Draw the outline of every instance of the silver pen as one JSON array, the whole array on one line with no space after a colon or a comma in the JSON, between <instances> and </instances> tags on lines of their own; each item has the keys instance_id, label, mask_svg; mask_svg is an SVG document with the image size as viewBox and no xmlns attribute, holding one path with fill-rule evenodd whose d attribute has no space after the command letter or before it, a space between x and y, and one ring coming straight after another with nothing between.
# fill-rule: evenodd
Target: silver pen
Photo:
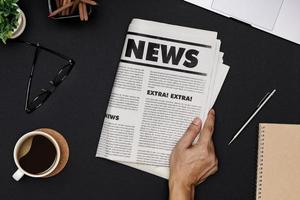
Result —
<instances>
[{"instance_id":1,"label":"silver pen","mask_svg":"<svg viewBox=\"0 0 300 200\"><path fill-rule=\"evenodd\" d=\"M256 115L268 101L273 95L276 91L276 89L275 89L271 92L272 93L268 92L259 103L256 109L246 122L234 136L228 144L228 146L237 138L244 129L249 123Z\"/></svg>"}]
</instances>

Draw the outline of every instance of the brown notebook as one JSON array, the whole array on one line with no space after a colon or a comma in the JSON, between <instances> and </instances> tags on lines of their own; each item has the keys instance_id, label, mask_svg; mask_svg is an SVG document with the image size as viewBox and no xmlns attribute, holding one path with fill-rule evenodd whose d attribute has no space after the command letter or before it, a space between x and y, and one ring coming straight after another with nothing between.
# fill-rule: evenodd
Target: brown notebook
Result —
<instances>
[{"instance_id":1,"label":"brown notebook","mask_svg":"<svg viewBox=\"0 0 300 200\"><path fill-rule=\"evenodd\" d=\"M263 123L259 125L258 159L257 170L257 179L256 200L300 200L300 125L271 124Z\"/></svg>"}]
</instances>

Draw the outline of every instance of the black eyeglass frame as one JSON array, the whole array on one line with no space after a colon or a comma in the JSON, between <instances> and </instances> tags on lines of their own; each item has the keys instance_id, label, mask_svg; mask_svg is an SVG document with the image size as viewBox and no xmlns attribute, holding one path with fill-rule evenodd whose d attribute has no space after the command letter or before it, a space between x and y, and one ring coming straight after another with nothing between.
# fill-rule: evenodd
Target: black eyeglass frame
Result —
<instances>
[{"instance_id":1,"label":"black eyeglass frame","mask_svg":"<svg viewBox=\"0 0 300 200\"><path fill-rule=\"evenodd\" d=\"M25 110L28 114L34 111L43 105L49 97L61 83L65 80L72 70L75 64L74 60L62 54L50 49L40 45L40 43L36 43L36 44L25 41L17 41L23 43L27 45L35 47L34 57L32 62L31 69L29 77L27 84L26 95L25 106ZM40 94L38 95L30 102L30 94L33 76L37 59L38 55L38 53L40 49L46 51L63 59L67 61L67 63L59 70L57 74L49 83L51 87L48 89L42 89ZM29 106L39 99L42 95L46 95L42 101L37 106L31 107ZM65 69L68 69L67 73L62 77L59 77Z\"/></svg>"}]
</instances>

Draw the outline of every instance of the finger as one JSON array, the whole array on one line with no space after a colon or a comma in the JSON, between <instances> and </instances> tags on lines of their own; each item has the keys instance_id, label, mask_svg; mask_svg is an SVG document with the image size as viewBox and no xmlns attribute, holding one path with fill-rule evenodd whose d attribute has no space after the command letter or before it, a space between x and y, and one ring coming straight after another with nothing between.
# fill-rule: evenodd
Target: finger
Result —
<instances>
[{"instance_id":1,"label":"finger","mask_svg":"<svg viewBox=\"0 0 300 200\"><path fill-rule=\"evenodd\" d=\"M205 173L202 178L201 178L197 184L198 185L202 183L210 176L214 174L218 171L218 166L216 166L214 167Z\"/></svg>"},{"instance_id":2,"label":"finger","mask_svg":"<svg viewBox=\"0 0 300 200\"><path fill-rule=\"evenodd\" d=\"M192 145L193 142L199 133L200 132L202 123L200 118L196 117L189 126L187 130L180 140L179 139L178 146L185 148L187 148Z\"/></svg>"},{"instance_id":3,"label":"finger","mask_svg":"<svg viewBox=\"0 0 300 200\"><path fill-rule=\"evenodd\" d=\"M206 173L203 177L205 179L206 179L210 176L214 174L218 171L218 166L216 166L214 167Z\"/></svg>"},{"instance_id":4,"label":"finger","mask_svg":"<svg viewBox=\"0 0 300 200\"><path fill-rule=\"evenodd\" d=\"M198 142L199 143L203 142L204 143L208 143L210 141L214 131L215 117L215 112L212 108L209 112L203 128L200 135Z\"/></svg>"},{"instance_id":5,"label":"finger","mask_svg":"<svg viewBox=\"0 0 300 200\"><path fill-rule=\"evenodd\" d=\"M208 147L210 152L213 154L215 154L215 150L213 140L210 140Z\"/></svg>"},{"instance_id":6,"label":"finger","mask_svg":"<svg viewBox=\"0 0 300 200\"><path fill-rule=\"evenodd\" d=\"M195 185L198 185L204 182L206 179L202 178L203 179L200 179L198 183Z\"/></svg>"}]
</instances>

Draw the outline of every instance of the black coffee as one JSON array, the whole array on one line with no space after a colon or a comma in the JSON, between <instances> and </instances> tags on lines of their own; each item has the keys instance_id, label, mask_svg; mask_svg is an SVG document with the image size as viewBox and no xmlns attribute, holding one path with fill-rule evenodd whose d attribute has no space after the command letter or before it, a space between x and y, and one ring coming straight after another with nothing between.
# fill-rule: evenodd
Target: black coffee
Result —
<instances>
[{"instance_id":1,"label":"black coffee","mask_svg":"<svg viewBox=\"0 0 300 200\"><path fill-rule=\"evenodd\" d=\"M37 136L33 136L31 145L28 147L29 149L28 153L27 153L19 159L20 166L26 171L32 174L38 174L43 172L50 168L51 166L54 162L57 154L56 149L54 145L49 139L45 137L40 135L35 135Z\"/></svg>"}]
</instances>

